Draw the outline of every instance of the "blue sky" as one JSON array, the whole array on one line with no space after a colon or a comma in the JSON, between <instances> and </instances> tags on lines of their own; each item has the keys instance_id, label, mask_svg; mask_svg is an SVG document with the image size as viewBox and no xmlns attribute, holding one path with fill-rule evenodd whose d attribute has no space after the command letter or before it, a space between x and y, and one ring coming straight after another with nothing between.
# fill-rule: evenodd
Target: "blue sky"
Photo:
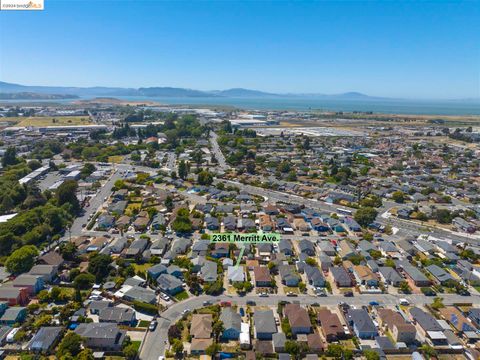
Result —
<instances>
[{"instance_id":1,"label":"blue sky","mask_svg":"<svg viewBox=\"0 0 480 360\"><path fill-rule=\"evenodd\" d=\"M461 98L480 97L480 8L478 2L286 2L229 2L103 1L67 1L45 0L45 11L1 11L0 16L0 80L32 85L107 86L137 87L146 86L174 86L208 90L241 87L274 92L319 93L336 93L355 91L378 96L414 98Z\"/></svg>"}]
</instances>

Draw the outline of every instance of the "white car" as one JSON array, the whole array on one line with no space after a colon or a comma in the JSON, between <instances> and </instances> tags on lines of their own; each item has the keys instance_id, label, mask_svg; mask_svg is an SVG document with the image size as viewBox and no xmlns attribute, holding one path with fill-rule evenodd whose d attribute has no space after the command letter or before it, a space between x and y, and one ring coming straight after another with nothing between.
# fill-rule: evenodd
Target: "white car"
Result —
<instances>
[{"instance_id":1,"label":"white car","mask_svg":"<svg viewBox=\"0 0 480 360\"><path fill-rule=\"evenodd\" d=\"M185 315L189 313L190 313L191 310L190 309L187 309L183 310L182 314Z\"/></svg>"}]
</instances>

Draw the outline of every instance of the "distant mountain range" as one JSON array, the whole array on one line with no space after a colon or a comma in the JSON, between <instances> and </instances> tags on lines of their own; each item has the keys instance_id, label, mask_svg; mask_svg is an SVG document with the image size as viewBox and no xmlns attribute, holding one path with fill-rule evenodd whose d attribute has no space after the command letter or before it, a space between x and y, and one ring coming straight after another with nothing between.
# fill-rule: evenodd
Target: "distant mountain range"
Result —
<instances>
[{"instance_id":1,"label":"distant mountain range","mask_svg":"<svg viewBox=\"0 0 480 360\"><path fill-rule=\"evenodd\" d=\"M0 92L0 100L44 100L67 99L73 99L80 98L76 95L66 94L48 94L28 92Z\"/></svg>"},{"instance_id":2,"label":"distant mountain range","mask_svg":"<svg viewBox=\"0 0 480 360\"><path fill-rule=\"evenodd\" d=\"M279 94L241 88L235 88L224 90L205 91L185 88L165 87L145 87L137 88L103 87L73 87L51 86L30 86L4 82L0 82L0 99L42 99L42 93L45 99L73 98L80 96L135 96L158 97L216 97L239 98L264 98L287 97L316 97L318 98L323 97L343 99L380 99L356 92L351 92L333 95L319 94Z\"/></svg>"},{"instance_id":3,"label":"distant mountain range","mask_svg":"<svg viewBox=\"0 0 480 360\"><path fill-rule=\"evenodd\" d=\"M133 96L145 97L210 98L218 97L227 98L292 98L342 100L360 100L367 101L371 100L379 101L396 100L401 101L406 99L398 99L382 97L376 97L357 92L349 92L338 94L298 93L272 93L249 89L239 88L234 88L223 90L217 90L207 91L184 88L168 87L150 87L132 88L110 87L73 87L51 86L32 86L3 82L0 81L0 100L5 99L55 99L85 97L100 97ZM458 101L479 102L478 98L474 99L458 99L450 101Z\"/></svg>"}]
</instances>

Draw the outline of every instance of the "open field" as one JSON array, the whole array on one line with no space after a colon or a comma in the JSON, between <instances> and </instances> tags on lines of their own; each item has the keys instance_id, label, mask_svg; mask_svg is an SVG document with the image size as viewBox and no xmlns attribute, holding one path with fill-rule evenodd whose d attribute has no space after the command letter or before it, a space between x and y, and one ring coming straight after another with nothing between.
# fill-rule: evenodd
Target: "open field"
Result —
<instances>
[{"instance_id":1,"label":"open field","mask_svg":"<svg viewBox=\"0 0 480 360\"><path fill-rule=\"evenodd\" d=\"M87 125L92 124L92 122L88 115L83 116L77 116L43 117L7 117L3 119L3 121L14 122L16 127L17 126L25 127L30 126L54 126L83 125Z\"/></svg>"},{"instance_id":2,"label":"open field","mask_svg":"<svg viewBox=\"0 0 480 360\"><path fill-rule=\"evenodd\" d=\"M120 155L115 155L117 156L109 156L108 158L108 162L111 163L121 163L124 158L124 157Z\"/></svg>"}]
</instances>

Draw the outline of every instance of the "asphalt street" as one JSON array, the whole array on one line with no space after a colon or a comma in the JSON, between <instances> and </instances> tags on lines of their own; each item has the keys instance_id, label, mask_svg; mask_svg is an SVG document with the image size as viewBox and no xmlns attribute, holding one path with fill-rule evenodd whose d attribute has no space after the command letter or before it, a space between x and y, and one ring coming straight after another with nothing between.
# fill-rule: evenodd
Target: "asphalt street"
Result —
<instances>
[{"instance_id":1,"label":"asphalt street","mask_svg":"<svg viewBox=\"0 0 480 360\"><path fill-rule=\"evenodd\" d=\"M219 167L221 170L225 170L229 169L229 165L227 164L224 156L221 150L217 141L218 136L214 131L210 131L210 141L214 155L218 162Z\"/></svg>"},{"instance_id":2,"label":"asphalt street","mask_svg":"<svg viewBox=\"0 0 480 360\"><path fill-rule=\"evenodd\" d=\"M337 306L341 301L353 306L359 307L364 305L368 305L371 301L375 301L384 306L393 306L398 304L399 298L405 298L413 305L424 305L432 302L433 298L427 297L423 295L406 295L398 296L387 294L362 294L362 295L349 298L339 295L323 297L316 297L308 295L303 295L296 297L289 297L282 295L271 295L268 297L260 297L256 295L250 295L242 297L235 297L224 295L215 297L211 296L204 296L192 297L182 302L176 303L160 314L158 318L158 325L154 331L146 334L140 353L140 359L145 360L158 360L159 356L163 356L168 343L168 328L182 317L183 313L187 309L191 311L203 307L204 301L210 301L214 303L225 301L230 301L241 306L246 306L247 301L255 301L256 306L274 306L281 301L298 301L302 305L307 305L318 304L321 306ZM444 304L448 305L460 303L465 304L470 303L474 305L480 305L480 296L471 296L465 297L458 295L450 294L442 295Z\"/></svg>"}]
</instances>

